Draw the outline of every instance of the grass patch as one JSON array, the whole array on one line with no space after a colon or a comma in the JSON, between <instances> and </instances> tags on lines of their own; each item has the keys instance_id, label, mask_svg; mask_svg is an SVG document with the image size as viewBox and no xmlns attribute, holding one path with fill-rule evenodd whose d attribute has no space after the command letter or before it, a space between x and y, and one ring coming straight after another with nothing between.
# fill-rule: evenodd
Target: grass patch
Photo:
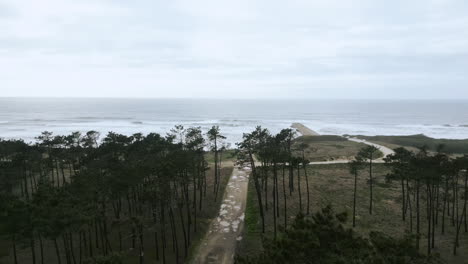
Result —
<instances>
[{"instance_id":1,"label":"grass patch","mask_svg":"<svg viewBox=\"0 0 468 264\"><path fill-rule=\"evenodd\" d=\"M236 150L230 149L222 152L221 161L224 162L228 161L232 161L232 162L237 160L237 157L235 151ZM206 152L205 154L205 158L206 162L210 163L214 163L214 153L210 152Z\"/></svg>"},{"instance_id":2,"label":"grass patch","mask_svg":"<svg viewBox=\"0 0 468 264\"><path fill-rule=\"evenodd\" d=\"M363 148L367 146L366 144L350 141L345 138L340 136L327 135L325 136L303 136L296 139L294 143L293 148L297 149L301 144L305 143L309 145L305 153L307 159L311 161L324 161L346 159L351 159L355 157L359 152ZM379 158L384 155L379 151L375 158ZM303 155L298 150L296 155Z\"/></svg>"},{"instance_id":3,"label":"grass patch","mask_svg":"<svg viewBox=\"0 0 468 264\"><path fill-rule=\"evenodd\" d=\"M431 138L421 134L417 135L403 136L362 136L360 135L355 137L368 140L372 142L380 142L389 147L394 148L399 146L411 148L409 149L412 150L425 146L431 151L437 151L438 145L444 145L443 151L449 154L468 154L468 139L459 140L455 139L439 139Z\"/></svg>"},{"instance_id":4,"label":"grass patch","mask_svg":"<svg viewBox=\"0 0 468 264\"><path fill-rule=\"evenodd\" d=\"M255 189L252 187L253 183L248 185L249 186L247 198L247 202L245 214L245 221L246 229L248 233L259 233L258 225L259 223L259 207L254 204L256 199L254 199L255 193Z\"/></svg>"},{"instance_id":5,"label":"grass patch","mask_svg":"<svg viewBox=\"0 0 468 264\"><path fill-rule=\"evenodd\" d=\"M245 215L245 227L243 233L243 239L238 245L236 249L238 254L247 255L251 255L257 253L259 249L262 249L261 223L259 212L258 203L256 198L256 194L252 177L251 176L248 188L247 201Z\"/></svg>"},{"instance_id":6,"label":"grass patch","mask_svg":"<svg viewBox=\"0 0 468 264\"><path fill-rule=\"evenodd\" d=\"M374 184L373 189L373 214L369 215L369 174L367 169L360 171L358 178L357 207L356 214L357 226L355 230L361 235L366 236L372 231L379 231L395 237L401 237L410 231L410 221L403 222L401 214L401 194L399 182L387 182L385 177L389 171L385 164L374 164L373 169ZM307 169L310 192L310 208L313 213L328 205L332 205L336 212L348 212L348 219L347 226L351 228L352 222L354 177L349 173L348 164L334 164L332 165L310 165ZM450 224L446 224L446 234L441 236L440 223L435 232L436 247L433 252L440 255L447 263L460 264L466 264L468 257L468 233L461 233L459 255L454 257L452 253L454 234L454 229ZM299 203L297 174L295 174L295 190L290 196L288 188L289 184L287 172L285 180L286 185L287 213L288 224L292 223L292 220L300 210ZM239 253L243 256L248 256L257 252L261 249L261 235L253 236L247 231L245 238L242 242ZM265 211L266 219L266 236L273 236L273 223L272 196L268 195L269 210ZM278 224L283 226L284 214L284 196L282 192L282 175L279 173L279 213ZM301 187L303 212L306 213L306 184L304 172L301 170ZM427 230L426 221L421 221L421 251L425 250L426 239L425 235ZM247 207L253 206L258 207L255 190L251 189L252 195L248 202ZM421 201L421 220L426 218L426 204ZM259 221L251 221L257 224L256 228L251 230L262 230ZM273 181L269 179L268 191L273 189ZM413 227L415 232L415 214L413 214Z\"/></svg>"},{"instance_id":7,"label":"grass patch","mask_svg":"<svg viewBox=\"0 0 468 264\"><path fill-rule=\"evenodd\" d=\"M296 139L296 141L302 142L305 143L324 142L330 141L334 142L339 141L337 142L347 141L347 139L343 137L334 135L321 135L319 136L302 136Z\"/></svg>"}]
</instances>

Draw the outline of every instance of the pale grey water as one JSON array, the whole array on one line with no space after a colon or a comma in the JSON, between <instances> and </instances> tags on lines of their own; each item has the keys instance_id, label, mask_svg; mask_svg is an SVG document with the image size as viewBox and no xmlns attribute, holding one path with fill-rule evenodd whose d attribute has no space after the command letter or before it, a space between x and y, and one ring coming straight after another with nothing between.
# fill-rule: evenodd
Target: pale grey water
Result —
<instances>
[{"instance_id":1,"label":"pale grey water","mask_svg":"<svg viewBox=\"0 0 468 264\"><path fill-rule=\"evenodd\" d=\"M46 129L60 135L76 131L96 130L104 134L110 131L126 134L156 132L164 135L176 124L187 126L199 126L205 131L213 125L219 125L230 143L238 142L244 133L252 130L258 125L268 128L273 132L288 127L294 122L300 122L322 134L402 135L423 134L438 138L468 138L468 100L440 101L340 100L231 100L191 99L104 99L0 98L0 138L22 138L29 142Z\"/></svg>"}]
</instances>

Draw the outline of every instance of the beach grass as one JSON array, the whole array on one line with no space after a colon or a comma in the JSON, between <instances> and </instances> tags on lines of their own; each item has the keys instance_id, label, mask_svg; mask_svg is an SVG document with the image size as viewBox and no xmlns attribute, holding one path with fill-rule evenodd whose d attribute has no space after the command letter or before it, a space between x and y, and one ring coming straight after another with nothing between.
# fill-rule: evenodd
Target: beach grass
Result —
<instances>
[{"instance_id":1,"label":"beach grass","mask_svg":"<svg viewBox=\"0 0 468 264\"><path fill-rule=\"evenodd\" d=\"M367 146L367 144L350 141L345 138L340 136L330 135L323 135L319 136L304 136L297 138L294 142L293 149L297 149L300 145L304 143L308 145L308 147L305 152L306 158L311 161L325 161L338 160L353 159L359 152L363 148ZM381 157L384 155L379 151L375 157L376 159ZM296 151L296 155L302 155L301 151Z\"/></svg>"},{"instance_id":2,"label":"beach grass","mask_svg":"<svg viewBox=\"0 0 468 264\"><path fill-rule=\"evenodd\" d=\"M366 139L366 140L392 148L399 147L405 147L411 150L416 150L424 146L430 151L437 151L439 145L443 145L443 151L449 154L468 154L468 139L437 139L418 134L419 135L399 136L363 136L361 135L355 136L361 139Z\"/></svg>"},{"instance_id":3,"label":"beach grass","mask_svg":"<svg viewBox=\"0 0 468 264\"><path fill-rule=\"evenodd\" d=\"M228 149L228 150L223 151L221 157L221 162L235 162L237 159L236 151L232 149ZM205 161L209 163L210 164L214 164L214 153L210 152L206 152L205 155Z\"/></svg>"}]
</instances>

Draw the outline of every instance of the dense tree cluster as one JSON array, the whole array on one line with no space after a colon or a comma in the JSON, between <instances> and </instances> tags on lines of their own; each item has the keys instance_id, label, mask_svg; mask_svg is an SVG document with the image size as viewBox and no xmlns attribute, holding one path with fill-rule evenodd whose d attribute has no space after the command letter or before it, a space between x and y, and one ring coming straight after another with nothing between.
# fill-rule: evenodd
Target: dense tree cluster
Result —
<instances>
[{"instance_id":1,"label":"dense tree cluster","mask_svg":"<svg viewBox=\"0 0 468 264\"><path fill-rule=\"evenodd\" d=\"M387 177L388 181L397 180L401 183L402 221L409 221L409 233L414 234L414 247L421 251L421 240L427 237L427 255L431 255L436 245L436 232L444 234L450 226L453 231L453 254L457 254L457 250L460 246L460 237L462 232L467 232L468 167L468 156L458 157L452 157L440 151L436 153L430 153L423 148L420 152L414 153L403 148L397 148L394 154L385 158L385 163L391 172ZM262 234L266 231L266 219L272 219L273 235L274 240L280 235L279 228L288 227L288 212L295 208L288 200L292 199L292 193L297 198L298 208L296 212L307 216L311 214L311 206L310 195L311 189L307 166L310 162L305 159L305 152L313 150L312 146L297 143L294 130L285 129L273 136L268 130L257 127L253 132L244 134L243 141L238 144L240 154L239 157L250 164L252 168L252 175L251 179L255 189L257 205L261 223ZM358 185L358 179L365 170L369 197L369 214L373 214L374 198L373 190L374 184L374 160L378 155L379 149L373 146L365 146L356 156L355 160L349 162L349 170L354 179L354 195L350 205L353 209L352 221L353 227L359 224L356 219L357 194L361 189Z\"/></svg>"},{"instance_id":2,"label":"dense tree cluster","mask_svg":"<svg viewBox=\"0 0 468 264\"><path fill-rule=\"evenodd\" d=\"M262 232L265 232L265 221L266 213L270 211L273 217L274 225L274 236L277 237L277 228L280 224L278 219L280 216L280 201L282 197L283 209L282 207L283 219L282 226L286 227L288 224L288 196L297 191L299 198L300 213L310 214L311 208L309 181L306 167L309 161L305 159L305 152L308 147L306 144L295 145L294 140L296 136L296 131L292 129L284 129L275 135L270 134L269 130L258 127L251 133L244 134L243 141L238 144L240 154L240 160L251 164L252 170L252 177L257 196L258 204L262 225ZM301 181L301 176L305 176L306 184L306 193L302 194ZM273 182L273 190L268 191L268 182L270 178ZM269 209L269 196L271 195L273 206ZM280 188L280 180L281 182L281 191Z\"/></svg>"},{"instance_id":3,"label":"dense tree cluster","mask_svg":"<svg viewBox=\"0 0 468 264\"><path fill-rule=\"evenodd\" d=\"M430 255L436 244L436 231L444 235L449 223L454 230L455 236L453 240L453 254L457 255L457 250L460 246L460 232L463 226L464 232L468 233L467 218L468 180L468 156L453 158L442 152L443 146L440 146L437 153L429 153L423 146L418 154L401 147L394 150L394 154L388 156L384 159L391 172L387 176L388 181L398 180L401 187L401 215L403 221L409 221L410 231L416 235L416 246L419 250L421 238L424 233L422 229L424 224L426 228L425 235L427 239L427 254ZM372 189L372 155L373 147L366 147L357 155L356 159L349 163L350 171L354 176L353 226L356 226L356 204L357 182L359 171L363 170L368 165L370 175L369 180ZM370 192L370 214L372 206L372 192Z\"/></svg>"},{"instance_id":4,"label":"dense tree cluster","mask_svg":"<svg viewBox=\"0 0 468 264\"><path fill-rule=\"evenodd\" d=\"M77 132L67 136L54 136L49 132L43 132L34 145L15 140L0 140L0 238L11 240L14 263L18 264L18 248L30 247L31 263L119 263L126 254L139 259L139 263L145 263L145 252L155 252L156 260L162 263L172 262L181 263L188 255L193 236L197 229L197 218L206 201L207 192L218 192L220 183L220 140L224 138L216 126L207 134L208 142L200 129L177 126L166 136L152 133L145 136L141 134L127 136L111 132L100 141L98 132L91 131L83 135ZM212 146L216 162L215 183L213 187L207 185L208 164L205 159L206 149ZM51 256L44 252L50 248L56 252ZM168 260L169 253L176 259Z\"/></svg>"},{"instance_id":5,"label":"dense tree cluster","mask_svg":"<svg viewBox=\"0 0 468 264\"><path fill-rule=\"evenodd\" d=\"M413 242L414 237L408 235L402 239L395 239L379 232L371 232L368 239L357 234L351 229L345 228L346 214L335 214L329 206L309 217L299 214L291 225L275 239L264 238L264 249L256 256L248 258L239 258L236 263L255 264L289 263L300 264L312 263L329 264L346 264L350 263L363 264L423 264L438 263L438 257L427 257L419 253Z\"/></svg>"},{"instance_id":6,"label":"dense tree cluster","mask_svg":"<svg viewBox=\"0 0 468 264\"><path fill-rule=\"evenodd\" d=\"M468 233L467 216L468 186L468 156L452 158L442 152L444 146L441 146L437 153L430 153L423 147L417 154L402 148L395 149L395 154L386 158L386 163L391 169L391 173L387 176L388 180L398 180L401 185L401 198L402 220L410 222L410 231L415 232L417 239L416 244L419 249L422 232L422 221L424 221L427 240L427 253L430 254L436 243L435 232L445 233L447 228L451 227L455 229L453 241L453 254L456 255L459 247L460 233L463 227L464 232Z\"/></svg>"}]
</instances>

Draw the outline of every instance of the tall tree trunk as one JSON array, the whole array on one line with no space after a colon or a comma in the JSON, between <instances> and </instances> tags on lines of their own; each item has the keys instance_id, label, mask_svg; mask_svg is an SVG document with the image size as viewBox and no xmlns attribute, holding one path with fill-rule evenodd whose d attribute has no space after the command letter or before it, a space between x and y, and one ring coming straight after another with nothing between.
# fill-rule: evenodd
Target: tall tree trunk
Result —
<instances>
[{"instance_id":1,"label":"tall tree trunk","mask_svg":"<svg viewBox=\"0 0 468 264\"><path fill-rule=\"evenodd\" d=\"M435 188L436 195L435 200L436 198L435 209L435 226L438 226L439 220L439 216L440 206L439 202L440 184L440 175L437 180L437 182Z\"/></svg>"},{"instance_id":2,"label":"tall tree trunk","mask_svg":"<svg viewBox=\"0 0 468 264\"><path fill-rule=\"evenodd\" d=\"M175 221L173 211L171 206L169 209L169 214L171 227L174 244L175 251L176 257L176 263L180 263L179 258L179 251L177 234L175 225Z\"/></svg>"},{"instance_id":3,"label":"tall tree trunk","mask_svg":"<svg viewBox=\"0 0 468 264\"><path fill-rule=\"evenodd\" d=\"M143 227L141 223L139 225L139 262L140 264L144 264L144 248L143 231Z\"/></svg>"},{"instance_id":4,"label":"tall tree trunk","mask_svg":"<svg viewBox=\"0 0 468 264\"><path fill-rule=\"evenodd\" d=\"M70 231L68 238L69 236L69 244L71 255L72 261L73 259L73 264L76 264L76 260L74 252L73 235Z\"/></svg>"},{"instance_id":5,"label":"tall tree trunk","mask_svg":"<svg viewBox=\"0 0 468 264\"><path fill-rule=\"evenodd\" d=\"M462 215L461 219L459 219L459 215L457 213L457 220L456 235L454 244L453 253L455 255L457 255L457 249L459 246L459 237L462 224L463 216L464 215L466 214L467 208L466 195L468 191L468 171L467 171L465 176L464 187L464 195L465 200L463 208ZM458 200L458 195L457 193L457 199L455 200ZM457 208L458 210L458 206L457 204ZM458 184L458 179L457 182Z\"/></svg>"},{"instance_id":6,"label":"tall tree trunk","mask_svg":"<svg viewBox=\"0 0 468 264\"><path fill-rule=\"evenodd\" d=\"M16 240L16 236L14 234L13 236L12 242L13 246L13 252L14 260L14 264L18 264L17 249L16 243L17 244Z\"/></svg>"},{"instance_id":7,"label":"tall tree trunk","mask_svg":"<svg viewBox=\"0 0 468 264\"><path fill-rule=\"evenodd\" d=\"M276 187L277 171L276 166L276 162L274 162L273 165L273 170L274 180L273 178L274 186L272 191L273 203L273 211L274 229L274 238L276 241L277 235L277 211L276 213L277 207Z\"/></svg>"},{"instance_id":8,"label":"tall tree trunk","mask_svg":"<svg viewBox=\"0 0 468 264\"><path fill-rule=\"evenodd\" d=\"M262 170L264 178L264 185L265 193L264 191L265 205L265 211L268 212L268 165L264 163L263 162Z\"/></svg>"},{"instance_id":9,"label":"tall tree trunk","mask_svg":"<svg viewBox=\"0 0 468 264\"><path fill-rule=\"evenodd\" d=\"M302 193L301 183L300 166L300 165L298 162L297 167L297 180L299 200L299 208L301 215L303 212Z\"/></svg>"},{"instance_id":10,"label":"tall tree trunk","mask_svg":"<svg viewBox=\"0 0 468 264\"><path fill-rule=\"evenodd\" d=\"M60 252L57 240L57 238L55 238L53 239L54 243L55 251L56 251L57 261L58 264L61 264L61 259Z\"/></svg>"},{"instance_id":11,"label":"tall tree trunk","mask_svg":"<svg viewBox=\"0 0 468 264\"><path fill-rule=\"evenodd\" d=\"M97 249L99 249L99 237L98 226L98 222L97 218L95 218L94 223L95 239L95 244Z\"/></svg>"},{"instance_id":12,"label":"tall tree trunk","mask_svg":"<svg viewBox=\"0 0 468 264\"><path fill-rule=\"evenodd\" d=\"M163 202L161 202L161 223L160 228L161 233L162 245L161 250L162 248L162 254L163 264L167 263L166 262L166 255L165 251L167 242L166 243L165 222L165 213L164 206L165 206Z\"/></svg>"},{"instance_id":13,"label":"tall tree trunk","mask_svg":"<svg viewBox=\"0 0 468 264\"><path fill-rule=\"evenodd\" d=\"M445 188L443 204L442 221L441 231L442 235L445 234L445 218L447 205L448 199L448 178L446 178L445 183Z\"/></svg>"},{"instance_id":14,"label":"tall tree trunk","mask_svg":"<svg viewBox=\"0 0 468 264\"><path fill-rule=\"evenodd\" d=\"M373 184L372 167L372 156L371 154L369 164L369 168L370 186L370 199L369 210L369 214L372 215L373 203Z\"/></svg>"},{"instance_id":15,"label":"tall tree trunk","mask_svg":"<svg viewBox=\"0 0 468 264\"><path fill-rule=\"evenodd\" d=\"M60 162L60 167L62 175L62 185L65 185L67 182L65 176L64 166L62 162ZM71 174L70 175L71 177Z\"/></svg>"},{"instance_id":16,"label":"tall tree trunk","mask_svg":"<svg viewBox=\"0 0 468 264\"><path fill-rule=\"evenodd\" d=\"M356 227L356 204L357 188L357 181L358 173L356 172L354 172L355 179L354 180L354 187L353 204L353 227Z\"/></svg>"},{"instance_id":17,"label":"tall tree trunk","mask_svg":"<svg viewBox=\"0 0 468 264\"><path fill-rule=\"evenodd\" d=\"M158 235L157 231L154 231L154 237L155 245L155 249L156 261L160 262L159 261L160 259L159 254L159 250Z\"/></svg>"},{"instance_id":18,"label":"tall tree trunk","mask_svg":"<svg viewBox=\"0 0 468 264\"><path fill-rule=\"evenodd\" d=\"M93 257L93 252L92 237L92 233L91 229L92 229L91 225L93 224L89 223L88 226L88 235L89 251L89 256L92 257Z\"/></svg>"},{"instance_id":19,"label":"tall tree trunk","mask_svg":"<svg viewBox=\"0 0 468 264\"><path fill-rule=\"evenodd\" d=\"M417 176L418 178L416 181L416 219L416 246L418 250L420 247L420 197L419 193L420 187L420 183L419 176Z\"/></svg>"},{"instance_id":20,"label":"tall tree trunk","mask_svg":"<svg viewBox=\"0 0 468 264\"><path fill-rule=\"evenodd\" d=\"M187 224L187 244L189 245L191 242L191 228L192 222L190 208L190 202L189 198L188 187L186 183L184 187L185 189L185 202L186 206ZM169 209L172 211L172 208Z\"/></svg>"},{"instance_id":21,"label":"tall tree trunk","mask_svg":"<svg viewBox=\"0 0 468 264\"><path fill-rule=\"evenodd\" d=\"M41 264L44 264L44 249L42 237L43 236L39 235L39 243L40 247L41 259Z\"/></svg>"},{"instance_id":22,"label":"tall tree trunk","mask_svg":"<svg viewBox=\"0 0 468 264\"><path fill-rule=\"evenodd\" d=\"M290 159L289 163L288 168L289 166L289 190L290 192L289 193L291 197L293 190L294 192L294 169L292 165L292 161Z\"/></svg>"},{"instance_id":23,"label":"tall tree trunk","mask_svg":"<svg viewBox=\"0 0 468 264\"><path fill-rule=\"evenodd\" d=\"M32 264L36 264L36 257L35 242L34 238L32 237L30 240L30 244L32 256Z\"/></svg>"},{"instance_id":24,"label":"tall tree trunk","mask_svg":"<svg viewBox=\"0 0 468 264\"><path fill-rule=\"evenodd\" d=\"M259 183L255 165L252 153L253 152L249 151L249 156L251 164L252 169L252 173L254 181L254 183L257 195L258 202L259 204L260 214L262 222L262 233L265 233L265 220L263 207L261 191Z\"/></svg>"},{"instance_id":25,"label":"tall tree trunk","mask_svg":"<svg viewBox=\"0 0 468 264\"><path fill-rule=\"evenodd\" d=\"M410 231L412 234L413 230L413 209L411 201L411 196L409 190L409 185L407 180L407 198L408 206L410 221Z\"/></svg>"},{"instance_id":26,"label":"tall tree trunk","mask_svg":"<svg viewBox=\"0 0 468 264\"><path fill-rule=\"evenodd\" d=\"M307 171L307 165L305 161L303 163L304 175L306 180L306 184L307 200L307 215L310 215L310 196L309 181Z\"/></svg>"},{"instance_id":27,"label":"tall tree trunk","mask_svg":"<svg viewBox=\"0 0 468 264\"><path fill-rule=\"evenodd\" d=\"M278 168L276 165L276 169L275 184L275 189L276 205L276 213L278 219L280 217L280 213L279 198L279 187L278 172Z\"/></svg>"},{"instance_id":28,"label":"tall tree trunk","mask_svg":"<svg viewBox=\"0 0 468 264\"><path fill-rule=\"evenodd\" d=\"M65 252L66 262L67 264L71 264L71 258L69 249L68 245L68 241L66 237L66 234L63 234L62 236L62 240Z\"/></svg>"},{"instance_id":29,"label":"tall tree trunk","mask_svg":"<svg viewBox=\"0 0 468 264\"><path fill-rule=\"evenodd\" d=\"M183 216L182 205L180 205L179 208L179 215L181 223L182 231L183 231L184 243L184 254L186 258L188 255L188 246L187 231L186 231L184 218ZM189 231L190 233L190 230Z\"/></svg>"},{"instance_id":30,"label":"tall tree trunk","mask_svg":"<svg viewBox=\"0 0 468 264\"><path fill-rule=\"evenodd\" d=\"M81 264L82 262L82 248L83 244L82 246L83 240L83 233L80 229L79 234L79 244L78 242L79 252L78 263Z\"/></svg>"},{"instance_id":31,"label":"tall tree trunk","mask_svg":"<svg viewBox=\"0 0 468 264\"><path fill-rule=\"evenodd\" d=\"M214 150L214 154L215 172L215 177L214 192L215 196L214 198L216 202L217 196L217 185L219 184L218 181L218 156L217 143L217 139L215 136L214 140L215 144Z\"/></svg>"},{"instance_id":32,"label":"tall tree trunk","mask_svg":"<svg viewBox=\"0 0 468 264\"><path fill-rule=\"evenodd\" d=\"M284 228L288 227L287 226L287 196L286 192L285 175L285 166L283 163L282 170L282 185L283 189L284 207Z\"/></svg>"},{"instance_id":33,"label":"tall tree trunk","mask_svg":"<svg viewBox=\"0 0 468 264\"><path fill-rule=\"evenodd\" d=\"M467 214L467 210L468 196L468 187L467 183L468 179L468 169L466 169L465 172L465 180L464 197L464 206L463 215L464 221L465 233L468 232Z\"/></svg>"},{"instance_id":34,"label":"tall tree trunk","mask_svg":"<svg viewBox=\"0 0 468 264\"><path fill-rule=\"evenodd\" d=\"M428 181L426 184L426 190L427 202L426 201L427 214L427 255L430 255L431 253L431 239L432 221L432 199L430 183Z\"/></svg>"},{"instance_id":35,"label":"tall tree trunk","mask_svg":"<svg viewBox=\"0 0 468 264\"><path fill-rule=\"evenodd\" d=\"M402 175L401 177L401 183L402 199L402 220L405 221L406 221L405 208L406 204L405 197L406 197L405 192L405 188L404 179Z\"/></svg>"},{"instance_id":36,"label":"tall tree trunk","mask_svg":"<svg viewBox=\"0 0 468 264\"><path fill-rule=\"evenodd\" d=\"M198 178L198 182L199 198L199 211L203 210L202 209L203 193L203 186L204 171L201 171L201 172L200 176L202 176L203 174L203 177L200 177ZM201 170L202 166L202 164L199 169Z\"/></svg>"}]
</instances>

